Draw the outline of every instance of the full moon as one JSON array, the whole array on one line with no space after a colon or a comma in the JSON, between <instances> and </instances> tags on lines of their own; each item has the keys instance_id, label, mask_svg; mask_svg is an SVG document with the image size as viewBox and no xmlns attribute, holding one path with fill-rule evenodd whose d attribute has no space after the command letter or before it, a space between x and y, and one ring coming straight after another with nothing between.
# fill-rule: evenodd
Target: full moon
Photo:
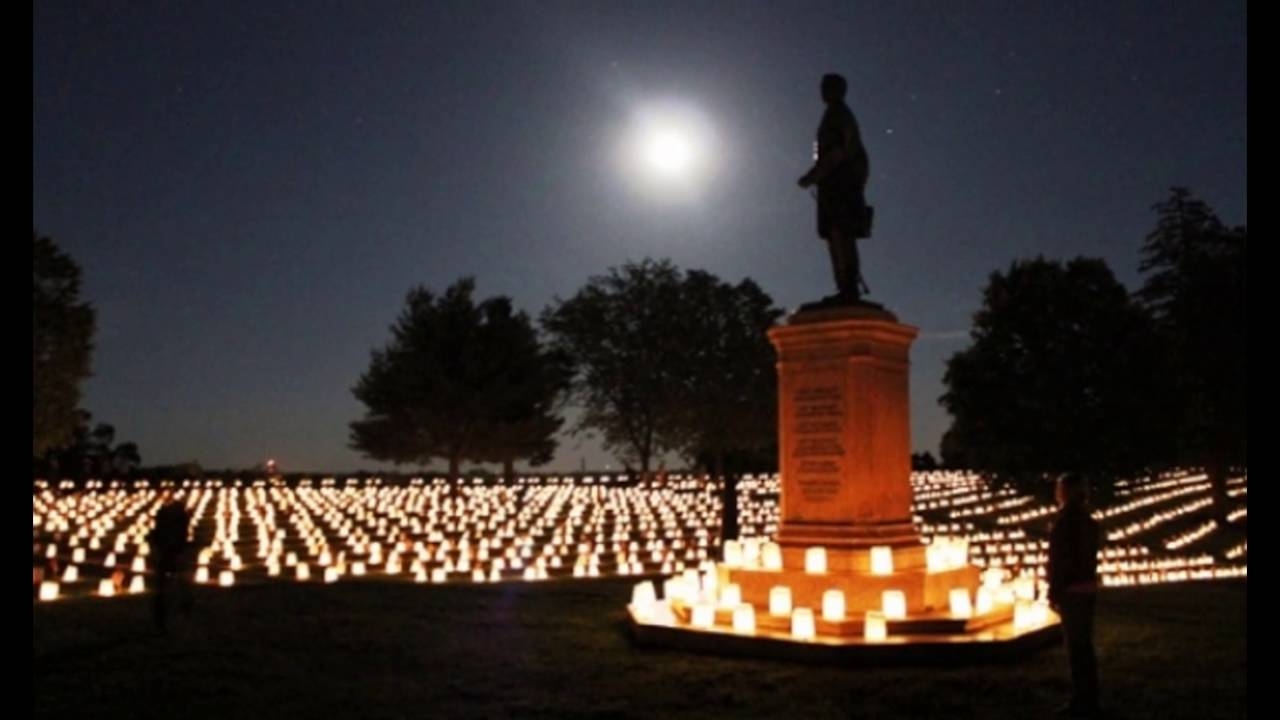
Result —
<instances>
[{"instance_id":1,"label":"full moon","mask_svg":"<svg viewBox=\"0 0 1280 720\"><path fill-rule=\"evenodd\" d=\"M650 132L649 136L644 139L644 157L651 170L662 175L680 176L689 171L694 149L686 132L679 128L658 128Z\"/></svg>"},{"instance_id":2,"label":"full moon","mask_svg":"<svg viewBox=\"0 0 1280 720\"><path fill-rule=\"evenodd\" d=\"M652 197L670 199L693 199L714 171L715 135L712 124L705 114L687 103L661 102L638 106L633 111L630 124L621 144L622 171L641 190Z\"/></svg>"}]
</instances>

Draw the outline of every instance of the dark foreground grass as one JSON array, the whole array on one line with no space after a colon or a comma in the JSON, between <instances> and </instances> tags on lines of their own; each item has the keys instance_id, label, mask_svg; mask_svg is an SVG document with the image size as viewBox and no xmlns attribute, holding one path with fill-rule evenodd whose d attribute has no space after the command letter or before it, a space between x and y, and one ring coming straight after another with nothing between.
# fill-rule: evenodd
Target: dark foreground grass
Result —
<instances>
[{"instance_id":1,"label":"dark foreground grass","mask_svg":"<svg viewBox=\"0 0 1280 720\"><path fill-rule=\"evenodd\" d=\"M304 587L286 584L199 592L194 614L162 637L149 627L147 599L73 600L33 606L35 717L273 718L598 717L604 718L755 717L787 718L918 717L963 718L1036 718L1050 716L1069 694L1065 655L1056 647L1014 664L979 667L851 669L792 665L633 649L624 630L622 609L633 581L608 581L441 587L364 583ZM1104 702L1114 718L1240 718L1246 716L1246 584L1240 583L1108 591L1099 604L1098 638Z\"/></svg>"}]
</instances>

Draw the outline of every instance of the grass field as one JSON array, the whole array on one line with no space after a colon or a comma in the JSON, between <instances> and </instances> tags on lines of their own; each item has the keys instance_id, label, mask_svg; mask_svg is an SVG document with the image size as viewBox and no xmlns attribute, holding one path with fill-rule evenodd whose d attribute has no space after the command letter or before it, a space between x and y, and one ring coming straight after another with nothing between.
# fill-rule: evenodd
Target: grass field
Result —
<instances>
[{"instance_id":1,"label":"grass field","mask_svg":"<svg viewBox=\"0 0 1280 720\"><path fill-rule=\"evenodd\" d=\"M269 585L197 592L195 612L163 635L151 628L147 597L33 604L35 717L279 718L576 717L625 718L729 717L812 718L891 717L1030 718L1047 716L1066 699L1069 686L1064 651L1054 647L1017 664L975 667L854 669L789 665L632 649L622 620L633 579L530 584L426 586L353 582L329 586ZM1246 716L1247 583L1193 584L1107 591L1100 601L1097 633L1104 702L1114 718L1240 718Z\"/></svg>"}]
</instances>

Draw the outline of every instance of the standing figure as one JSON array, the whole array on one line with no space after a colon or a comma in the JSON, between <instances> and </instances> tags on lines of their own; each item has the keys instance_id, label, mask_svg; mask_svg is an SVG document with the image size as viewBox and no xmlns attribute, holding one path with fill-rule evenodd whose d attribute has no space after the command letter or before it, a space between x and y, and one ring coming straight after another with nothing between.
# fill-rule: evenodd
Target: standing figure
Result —
<instances>
[{"instance_id":1,"label":"standing figure","mask_svg":"<svg viewBox=\"0 0 1280 720\"><path fill-rule=\"evenodd\" d=\"M153 608L155 622L161 630L166 629L170 599L175 587L184 612L189 611L191 604L189 581L189 534L190 517L185 504L176 499L171 490L165 490L162 496L162 504L156 514L155 525L149 536L155 563L155 592Z\"/></svg>"},{"instance_id":2,"label":"standing figure","mask_svg":"<svg viewBox=\"0 0 1280 720\"><path fill-rule=\"evenodd\" d=\"M828 243L838 295L827 300L852 303L859 301L866 288L861 275L856 240L870 235L871 211L865 200L865 189L869 174L869 160L856 119L844 100L847 90L846 80L838 74L826 74L821 81L821 97L826 106L817 134L815 164L797 182L803 188L817 185L818 235Z\"/></svg>"},{"instance_id":3,"label":"standing figure","mask_svg":"<svg viewBox=\"0 0 1280 720\"><path fill-rule=\"evenodd\" d=\"M1087 509L1087 483L1081 475L1069 474L1058 480L1056 496L1060 511L1051 531L1047 572L1049 601L1053 609L1060 615L1072 675L1073 695L1070 703L1061 710L1061 714L1077 717L1096 717L1099 713L1098 678L1093 632L1098 585L1097 568L1100 528Z\"/></svg>"}]
</instances>

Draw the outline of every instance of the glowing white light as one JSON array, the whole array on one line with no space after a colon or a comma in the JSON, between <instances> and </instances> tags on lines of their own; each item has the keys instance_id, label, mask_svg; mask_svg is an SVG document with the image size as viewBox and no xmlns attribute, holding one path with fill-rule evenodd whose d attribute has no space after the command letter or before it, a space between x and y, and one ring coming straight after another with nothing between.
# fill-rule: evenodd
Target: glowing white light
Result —
<instances>
[{"instance_id":1,"label":"glowing white light","mask_svg":"<svg viewBox=\"0 0 1280 720\"><path fill-rule=\"evenodd\" d=\"M802 607L794 609L792 614L791 633L793 639L800 640L813 640L816 635L815 619L812 609Z\"/></svg>"},{"instance_id":2,"label":"glowing white light","mask_svg":"<svg viewBox=\"0 0 1280 720\"><path fill-rule=\"evenodd\" d=\"M780 617L785 617L791 614L792 608L792 595L789 587L785 586L776 586L771 589L769 599L769 615Z\"/></svg>"},{"instance_id":3,"label":"glowing white light","mask_svg":"<svg viewBox=\"0 0 1280 720\"><path fill-rule=\"evenodd\" d=\"M901 620L906 618L906 601L905 594L899 590L885 590L882 595L882 608L886 619Z\"/></svg>"},{"instance_id":4,"label":"glowing white light","mask_svg":"<svg viewBox=\"0 0 1280 720\"><path fill-rule=\"evenodd\" d=\"M887 637L887 625L884 613L877 611L867 611L864 617L864 640L871 642L875 642L884 641Z\"/></svg>"},{"instance_id":5,"label":"glowing white light","mask_svg":"<svg viewBox=\"0 0 1280 720\"><path fill-rule=\"evenodd\" d=\"M822 615L824 620L830 622L839 622L845 620L846 606L845 597L843 591L836 589L824 591L822 602Z\"/></svg>"},{"instance_id":6,"label":"glowing white light","mask_svg":"<svg viewBox=\"0 0 1280 720\"><path fill-rule=\"evenodd\" d=\"M637 108L633 113L629 129L622 144L624 172L640 182L640 187L652 196L686 200L696 194L696 190L713 168L715 134L706 116L686 103L664 102Z\"/></svg>"},{"instance_id":7,"label":"glowing white light","mask_svg":"<svg viewBox=\"0 0 1280 720\"><path fill-rule=\"evenodd\" d=\"M53 581L45 581L41 583L39 591L39 599L42 601L51 601L57 599L59 592L59 586L57 582Z\"/></svg>"},{"instance_id":8,"label":"glowing white light","mask_svg":"<svg viewBox=\"0 0 1280 720\"><path fill-rule=\"evenodd\" d=\"M827 570L827 560L825 548L820 546L807 548L805 556L805 572L811 574L824 574Z\"/></svg>"},{"instance_id":9,"label":"glowing white light","mask_svg":"<svg viewBox=\"0 0 1280 720\"><path fill-rule=\"evenodd\" d=\"M650 168L663 175L681 176L688 171L694 157L694 149L686 132L679 127L656 127L651 129L645 138L642 152Z\"/></svg>"}]
</instances>

